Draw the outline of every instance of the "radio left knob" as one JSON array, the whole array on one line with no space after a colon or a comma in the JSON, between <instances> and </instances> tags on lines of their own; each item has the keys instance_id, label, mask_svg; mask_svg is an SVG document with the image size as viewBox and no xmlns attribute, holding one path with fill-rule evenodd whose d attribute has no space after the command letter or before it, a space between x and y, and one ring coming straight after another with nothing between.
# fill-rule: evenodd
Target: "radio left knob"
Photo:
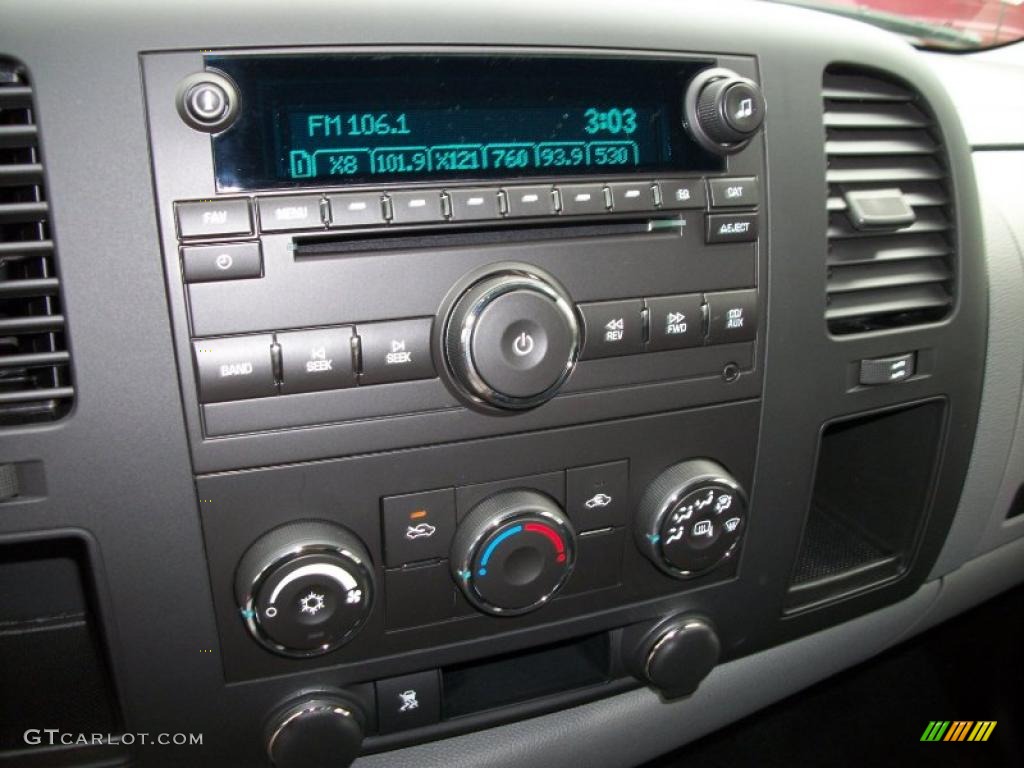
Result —
<instances>
[{"instance_id":1,"label":"radio left knob","mask_svg":"<svg viewBox=\"0 0 1024 768\"><path fill-rule=\"evenodd\" d=\"M190 75L182 80L178 87L176 95L176 108L182 120L195 130L210 133L222 132L233 123L238 114L240 103L238 90L233 81L224 74L208 70Z\"/></svg>"},{"instance_id":2,"label":"radio left knob","mask_svg":"<svg viewBox=\"0 0 1024 768\"><path fill-rule=\"evenodd\" d=\"M358 537L343 527L324 521L302 521L285 525L266 534L255 542L244 555L236 572L235 591L243 622L255 640L268 649L285 656L302 657L321 655L337 648L352 639L364 624L371 610L375 591L370 558Z\"/></svg>"}]
</instances>

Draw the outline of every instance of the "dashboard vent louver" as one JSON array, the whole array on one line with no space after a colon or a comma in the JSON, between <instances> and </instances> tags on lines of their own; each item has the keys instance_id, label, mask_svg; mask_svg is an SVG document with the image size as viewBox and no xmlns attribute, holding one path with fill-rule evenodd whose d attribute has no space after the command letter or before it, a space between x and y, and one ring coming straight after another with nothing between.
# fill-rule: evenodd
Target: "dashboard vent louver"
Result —
<instances>
[{"instance_id":1,"label":"dashboard vent louver","mask_svg":"<svg viewBox=\"0 0 1024 768\"><path fill-rule=\"evenodd\" d=\"M955 234L949 178L942 141L934 118L919 94L905 85L873 72L837 66L826 70L823 83L825 143L827 163L828 267L826 320L831 333L842 334L910 326L940 320L952 310L955 279Z\"/></svg>"},{"instance_id":2,"label":"dashboard vent louver","mask_svg":"<svg viewBox=\"0 0 1024 768\"><path fill-rule=\"evenodd\" d=\"M70 409L73 396L70 366L49 217L37 128L34 117L33 94L24 68L16 62L0 57L0 426L58 419Z\"/></svg>"}]
</instances>

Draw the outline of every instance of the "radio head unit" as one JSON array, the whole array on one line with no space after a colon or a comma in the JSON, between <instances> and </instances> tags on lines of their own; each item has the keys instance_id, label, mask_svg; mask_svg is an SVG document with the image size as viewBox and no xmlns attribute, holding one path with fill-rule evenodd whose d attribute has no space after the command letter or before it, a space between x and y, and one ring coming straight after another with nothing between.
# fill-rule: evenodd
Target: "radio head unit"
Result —
<instances>
[{"instance_id":1,"label":"radio head unit","mask_svg":"<svg viewBox=\"0 0 1024 768\"><path fill-rule=\"evenodd\" d=\"M339 184L531 178L552 176L721 171L722 159L698 143L684 128L684 94L696 75L714 62L673 59L599 58L532 56L388 54L384 55L208 56L207 67L226 76L237 90L238 108L227 129L213 139L217 187L222 192Z\"/></svg>"}]
</instances>

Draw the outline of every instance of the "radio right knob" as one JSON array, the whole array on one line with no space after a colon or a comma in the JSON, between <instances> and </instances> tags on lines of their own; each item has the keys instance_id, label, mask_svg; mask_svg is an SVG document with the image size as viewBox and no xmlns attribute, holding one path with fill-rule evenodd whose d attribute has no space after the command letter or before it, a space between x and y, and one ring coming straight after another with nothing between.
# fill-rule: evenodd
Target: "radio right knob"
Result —
<instances>
[{"instance_id":1,"label":"radio right knob","mask_svg":"<svg viewBox=\"0 0 1024 768\"><path fill-rule=\"evenodd\" d=\"M694 139L708 150L718 154L732 154L745 147L760 128L764 120L765 102L759 86L753 81L727 69L715 68L700 73L691 84L687 92L684 105L688 128Z\"/></svg>"},{"instance_id":2,"label":"radio right knob","mask_svg":"<svg viewBox=\"0 0 1024 768\"><path fill-rule=\"evenodd\" d=\"M635 536L638 548L663 572L677 578L691 578L705 574L731 558L738 547L746 521L746 501L742 488L721 465L707 459L694 459L671 466L655 479L642 498L637 517Z\"/></svg>"}]
</instances>

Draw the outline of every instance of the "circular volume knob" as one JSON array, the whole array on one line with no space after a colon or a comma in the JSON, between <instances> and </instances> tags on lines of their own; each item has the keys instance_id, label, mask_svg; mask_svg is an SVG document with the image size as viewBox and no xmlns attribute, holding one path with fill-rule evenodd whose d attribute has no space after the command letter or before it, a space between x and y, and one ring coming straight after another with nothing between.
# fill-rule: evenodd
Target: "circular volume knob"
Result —
<instances>
[{"instance_id":1,"label":"circular volume knob","mask_svg":"<svg viewBox=\"0 0 1024 768\"><path fill-rule=\"evenodd\" d=\"M504 409L524 409L534 407L552 398L571 373L578 357L580 345L580 327L570 296L549 276L530 267L506 269L486 276L471 285L455 302L445 324L443 345L448 366L459 387L474 400Z\"/></svg>"},{"instance_id":2,"label":"circular volume knob","mask_svg":"<svg viewBox=\"0 0 1024 768\"><path fill-rule=\"evenodd\" d=\"M700 72L687 89L684 105L687 125L693 138L706 149L717 154L731 154L743 148L760 128L764 120L765 104L760 88L755 82L726 69L715 68Z\"/></svg>"},{"instance_id":3,"label":"circular volume knob","mask_svg":"<svg viewBox=\"0 0 1024 768\"><path fill-rule=\"evenodd\" d=\"M370 558L358 538L344 527L322 521L302 521L283 526L268 533L256 541L244 555L236 573L235 592L245 625L255 639L270 650L286 656L305 657L327 653L352 639L364 623L372 607L374 588Z\"/></svg>"},{"instance_id":4,"label":"circular volume knob","mask_svg":"<svg viewBox=\"0 0 1024 768\"><path fill-rule=\"evenodd\" d=\"M571 524L556 502L544 494L530 490L512 490L498 493L475 506L460 525L453 542L450 560L454 577L468 600L481 611L495 615L518 615L540 608L566 583L575 563L575 535Z\"/></svg>"},{"instance_id":5,"label":"circular volume knob","mask_svg":"<svg viewBox=\"0 0 1024 768\"><path fill-rule=\"evenodd\" d=\"M339 696L324 694L291 703L283 708L271 721L268 728L267 753L270 763L275 768L346 768L358 757L364 736L365 717L357 705Z\"/></svg>"},{"instance_id":6,"label":"circular volume knob","mask_svg":"<svg viewBox=\"0 0 1024 768\"><path fill-rule=\"evenodd\" d=\"M746 522L746 500L741 487L718 463L704 459L694 459L677 464L665 470L646 490L638 511L635 534L638 547L661 571L678 578L688 578L702 575L729 559L737 549Z\"/></svg>"}]
</instances>

